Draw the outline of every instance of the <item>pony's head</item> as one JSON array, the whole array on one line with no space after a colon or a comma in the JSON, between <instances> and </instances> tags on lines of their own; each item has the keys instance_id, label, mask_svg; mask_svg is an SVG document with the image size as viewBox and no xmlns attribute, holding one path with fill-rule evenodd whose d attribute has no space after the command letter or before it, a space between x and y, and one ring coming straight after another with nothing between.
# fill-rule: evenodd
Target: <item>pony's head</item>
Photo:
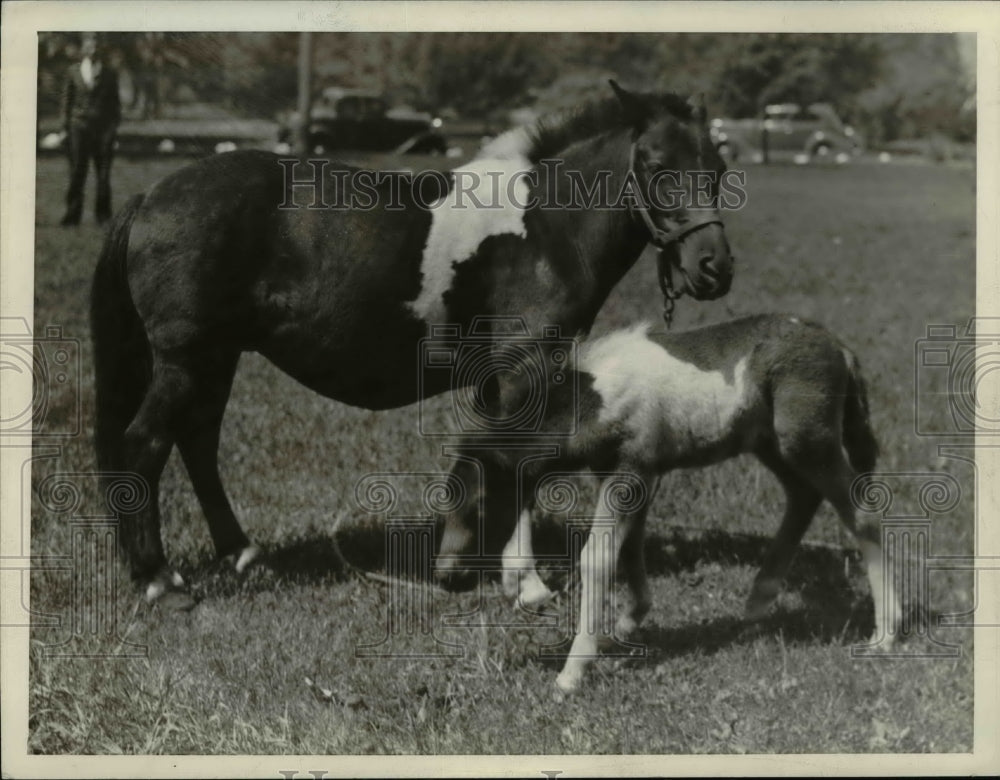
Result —
<instances>
[{"instance_id":1,"label":"pony's head","mask_svg":"<svg viewBox=\"0 0 1000 780\"><path fill-rule=\"evenodd\" d=\"M611 84L624 112L627 123L633 128L630 164L638 189L638 203L632 207L635 218L643 223L653 243L660 247L669 263L671 273L680 277L677 289L699 300L717 299L729 290L733 273L733 260L718 209L719 187L726 167L709 136L704 105L700 101L693 103L672 94L638 94L627 91L612 80Z\"/></svg>"}]
</instances>

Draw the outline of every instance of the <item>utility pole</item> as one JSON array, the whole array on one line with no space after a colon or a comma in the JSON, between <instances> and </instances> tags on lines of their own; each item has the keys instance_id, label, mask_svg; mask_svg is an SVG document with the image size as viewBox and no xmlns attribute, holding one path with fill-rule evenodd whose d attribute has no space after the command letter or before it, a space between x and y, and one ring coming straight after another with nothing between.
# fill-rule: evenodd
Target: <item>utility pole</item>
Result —
<instances>
[{"instance_id":1,"label":"utility pole","mask_svg":"<svg viewBox=\"0 0 1000 780\"><path fill-rule=\"evenodd\" d=\"M311 32L301 32L299 40L298 81L298 115L299 119L298 136L295 140L298 152L304 157L310 153L308 138L311 110L312 94L312 76L313 44Z\"/></svg>"}]
</instances>

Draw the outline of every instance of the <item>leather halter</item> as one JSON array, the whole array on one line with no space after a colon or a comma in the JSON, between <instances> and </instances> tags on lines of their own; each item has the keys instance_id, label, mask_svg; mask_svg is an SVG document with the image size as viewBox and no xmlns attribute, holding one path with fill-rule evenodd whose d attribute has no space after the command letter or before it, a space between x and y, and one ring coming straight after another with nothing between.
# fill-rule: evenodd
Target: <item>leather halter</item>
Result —
<instances>
[{"instance_id":1,"label":"leather halter","mask_svg":"<svg viewBox=\"0 0 1000 780\"><path fill-rule=\"evenodd\" d=\"M671 326L676 300L683 295L683 291L677 291L673 286L672 275L669 260L665 257L664 249L672 244L681 242L688 235L710 224L723 224L716 211L711 212L710 216L681 223L663 214L659 216L672 228L665 231L655 224L643 199L641 198L636 206L630 205L630 212L637 213L650 233L650 243L657 247L658 282L663 296L663 317L668 330ZM636 161L637 144L633 142L630 149L629 171L637 182Z\"/></svg>"},{"instance_id":2,"label":"leather halter","mask_svg":"<svg viewBox=\"0 0 1000 780\"><path fill-rule=\"evenodd\" d=\"M640 198L637 205L630 205L630 210L638 214L650 233L652 244L662 249L674 243L679 243L689 234L711 224L723 224L718 212L714 211L702 218L681 223L663 214L658 215L670 226L671 230L663 230L654 223L644 199ZM630 148L629 170L637 182L636 161L637 144L633 142Z\"/></svg>"}]
</instances>

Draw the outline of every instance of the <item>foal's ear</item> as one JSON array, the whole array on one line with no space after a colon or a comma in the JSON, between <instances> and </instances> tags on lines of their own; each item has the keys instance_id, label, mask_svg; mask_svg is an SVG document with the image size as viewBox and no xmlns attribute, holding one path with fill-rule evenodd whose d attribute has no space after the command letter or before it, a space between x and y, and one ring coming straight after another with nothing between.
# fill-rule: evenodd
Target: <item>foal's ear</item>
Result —
<instances>
[{"instance_id":1,"label":"foal's ear","mask_svg":"<svg viewBox=\"0 0 1000 780\"><path fill-rule=\"evenodd\" d=\"M706 120L707 114L704 97L704 92L689 97L688 104L691 105L693 118L698 124L704 124Z\"/></svg>"},{"instance_id":2,"label":"foal's ear","mask_svg":"<svg viewBox=\"0 0 1000 780\"><path fill-rule=\"evenodd\" d=\"M609 79L609 82L622 107L626 119L629 125L638 128L644 124L648 116L646 106L640 98L624 89L613 79Z\"/></svg>"}]
</instances>

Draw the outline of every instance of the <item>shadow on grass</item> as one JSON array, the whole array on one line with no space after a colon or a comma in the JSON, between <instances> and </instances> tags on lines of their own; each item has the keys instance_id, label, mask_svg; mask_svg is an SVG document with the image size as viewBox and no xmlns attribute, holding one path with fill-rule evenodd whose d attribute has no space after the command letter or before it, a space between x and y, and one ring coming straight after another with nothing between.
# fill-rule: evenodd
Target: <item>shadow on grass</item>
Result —
<instances>
[{"instance_id":1,"label":"shadow on grass","mask_svg":"<svg viewBox=\"0 0 1000 780\"><path fill-rule=\"evenodd\" d=\"M262 555L241 574L236 572L231 561L204 561L184 571L184 575L191 583L192 594L198 600L223 598L241 595L251 595L288 585L292 586L331 583L345 580L348 576L348 570L338 552L335 538L325 535L315 535L288 541L279 548L264 549Z\"/></svg>"},{"instance_id":2,"label":"shadow on grass","mask_svg":"<svg viewBox=\"0 0 1000 780\"><path fill-rule=\"evenodd\" d=\"M669 627L646 625L634 640L647 646L646 658L637 657L634 662L645 663L695 653L712 654L730 646L751 643L761 636L772 636L784 642L833 643L847 645L865 642L875 628L873 607L864 577L857 565L845 566L845 554L854 557L854 553L832 547L804 546L797 551L777 607L764 619L751 625L740 614ZM352 576L351 567L370 572L385 572L387 546L383 527L373 523L338 530L333 534L316 533L288 541L279 548L266 550L259 563L238 576L230 563L208 563L192 572L198 599L254 594L286 586L334 584ZM677 528L665 534L651 534L645 542L647 569L651 575L681 577L695 600L702 580L696 569L706 564L759 567L771 542L770 537L714 530L698 531ZM555 591L564 589L571 572L565 527L550 522L536 529L535 548L547 560L540 569ZM911 603L907 620L913 626L935 618ZM562 665L557 654L542 660L545 664ZM429 571L426 561L416 563L411 571ZM781 604L790 597L794 605Z\"/></svg>"}]
</instances>

